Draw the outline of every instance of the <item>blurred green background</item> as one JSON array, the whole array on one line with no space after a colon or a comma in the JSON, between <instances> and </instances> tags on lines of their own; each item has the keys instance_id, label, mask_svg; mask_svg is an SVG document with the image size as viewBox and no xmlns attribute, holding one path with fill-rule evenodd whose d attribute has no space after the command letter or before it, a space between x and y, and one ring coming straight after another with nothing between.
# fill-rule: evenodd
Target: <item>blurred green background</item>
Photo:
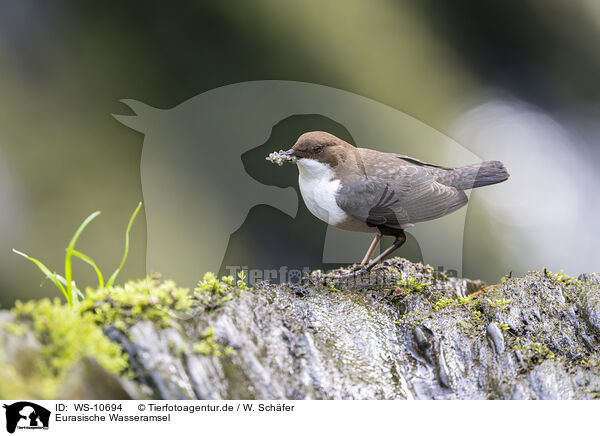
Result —
<instances>
[{"instance_id":1,"label":"blurred green background","mask_svg":"<svg viewBox=\"0 0 600 436\"><path fill-rule=\"evenodd\" d=\"M222 85L251 80L275 79L311 82L339 88L382 102L414 117L461 142L470 136L465 131L465 114L492 98L513 101L557 123L569 139L561 142L568 154L596 166L600 161L598 149L600 97L600 4L597 0L547 1L390 1L281 1L273 0L165 3L154 1L144 3L10 0L0 3L0 304L6 308L16 299L27 299L56 292L33 265L9 251L13 246L39 258L55 270L62 271L63 250L78 224L95 209L103 211L80 238L79 249L95 258L102 269L112 271L120 257L126 220L142 198L139 167L143 136L115 121L110 114L129 112L118 100L129 97L160 108L169 108L200 93ZM581 224L568 219L580 232L569 236L562 227L529 243L544 243L581 264L581 271L599 266L597 257L589 259L597 239L592 230L598 200L596 180L582 180L580 185L588 188L581 200ZM487 266L500 262L508 272L515 255L493 242L504 237L494 224L494 214L482 209L473 217L485 251L484 261L470 263L464 274L494 280L498 273ZM145 225L142 213L132 231L132 251L120 279L145 275ZM93 274L83 265L75 267L79 285L93 282ZM556 208L560 208L564 198L557 193ZM534 259L523 268L539 266Z\"/></svg>"}]
</instances>

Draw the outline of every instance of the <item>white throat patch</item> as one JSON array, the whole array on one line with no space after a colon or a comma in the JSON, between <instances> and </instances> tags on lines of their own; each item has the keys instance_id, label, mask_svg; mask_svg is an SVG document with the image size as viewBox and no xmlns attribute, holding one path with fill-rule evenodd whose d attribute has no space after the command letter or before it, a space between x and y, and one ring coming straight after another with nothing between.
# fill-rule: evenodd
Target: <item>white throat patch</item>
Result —
<instances>
[{"instance_id":1,"label":"white throat patch","mask_svg":"<svg viewBox=\"0 0 600 436\"><path fill-rule=\"evenodd\" d=\"M297 161L299 172L299 185L302 196L307 207L312 214L331 225L335 225L345 220L347 215L337 204L335 197L340 187L340 180L332 180L334 176L334 172L329 165L310 159L302 158Z\"/></svg>"}]
</instances>

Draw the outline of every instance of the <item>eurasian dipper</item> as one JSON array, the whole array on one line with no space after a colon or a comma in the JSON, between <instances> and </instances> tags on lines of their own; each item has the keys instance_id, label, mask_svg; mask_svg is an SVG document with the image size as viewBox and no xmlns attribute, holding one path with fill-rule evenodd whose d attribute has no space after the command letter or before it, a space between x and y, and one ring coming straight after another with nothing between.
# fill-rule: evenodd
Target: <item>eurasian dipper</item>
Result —
<instances>
[{"instance_id":1,"label":"eurasian dipper","mask_svg":"<svg viewBox=\"0 0 600 436\"><path fill-rule=\"evenodd\" d=\"M283 160L296 161L299 171L299 187L306 206L315 216L331 225L344 230L376 233L375 237L363 259L361 265L367 270L401 246L406 240L404 230L419 222L435 219L446 215L464 206L468 200L463 190L500 183L510 177L503 164L496 160L455 168L443 167L399 154L381 152L365 148L358 148L328 133L316 131L303 133L290 150L271 154L267 159L281 165ZM394 243L367 265L383 235L395 236Z\"/></svg>"}]
</instances>

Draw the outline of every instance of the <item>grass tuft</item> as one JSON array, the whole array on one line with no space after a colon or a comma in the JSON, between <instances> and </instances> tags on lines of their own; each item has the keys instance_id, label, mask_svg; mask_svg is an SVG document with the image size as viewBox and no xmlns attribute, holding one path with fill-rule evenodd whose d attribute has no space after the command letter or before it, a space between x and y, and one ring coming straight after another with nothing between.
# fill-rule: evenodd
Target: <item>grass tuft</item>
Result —
<instances>
[{"instance_id":1,"label":"grass tuft","mask_svg":"<svg viewBox=\"0 0 600 436\"><path fill-rule=\"evenodd\" d=\"M65 260L65 273L64 277L55 272L53 272L40 261L20 251L13 249L13 252L24 257L34 263L44 274L49 279L56 285L66 298L68 304L72 307L76 305L83 296L72 277L72 264L71 260L72 256L76 257L91 266L96 273L98 280L98 288L105 288L103 276L99 268L92 258L87 255L76 250L75 246L84 229L101 213L98 210L87 217L80 225L71 239L66 249ZM127 258L129 247L129 234L135 218L142 206L141 201L130 218L126 229L125 238L125 249L120 264L110 277L105 287L112 287Z\"/></svg>"}]
</instances>

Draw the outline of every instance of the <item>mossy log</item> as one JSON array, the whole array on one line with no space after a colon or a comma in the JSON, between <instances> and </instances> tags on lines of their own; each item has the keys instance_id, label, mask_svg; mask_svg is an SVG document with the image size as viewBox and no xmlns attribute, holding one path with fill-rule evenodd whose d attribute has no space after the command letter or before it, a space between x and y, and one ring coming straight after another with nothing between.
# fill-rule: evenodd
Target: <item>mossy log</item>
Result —
<instances>
[{"instance_id":1,"label":"mossy log","mask_svg":"<svg viewBox=\"0 0 600 436\"><path fill-rule=\"evenodd\" d=\"M120 397L178 399L591 399L600 397L600 275L581 275L578 279L545 271L531 272L521 278L504 278L499 284L487 287L479 281L451 278L426 266L396 258L386 262L368 274L355 276L350 280L339 277L349 271L340 270L325 274L317 271L295 284L261 284L252 289L230 277L222 281L208 274L195 290L180 289L173 283L149 278L107 290L90 290L78 309L114 343L119 344L128 362L128 370L115 375L121 355L103 360L92 352L81 358L98 360L101 365L94 369L94 378L105 376L121 382L121 386L102 391L78 388L77 376L85 386L90 365L87 361L84 371L63 370L55 396ZM21 371L15 351L14 335L22 335L30 353L48 346L37 334L33 323L18 312L0 330L0 360L12 367L13 373Z\"/></svg>"}]
</instances>

